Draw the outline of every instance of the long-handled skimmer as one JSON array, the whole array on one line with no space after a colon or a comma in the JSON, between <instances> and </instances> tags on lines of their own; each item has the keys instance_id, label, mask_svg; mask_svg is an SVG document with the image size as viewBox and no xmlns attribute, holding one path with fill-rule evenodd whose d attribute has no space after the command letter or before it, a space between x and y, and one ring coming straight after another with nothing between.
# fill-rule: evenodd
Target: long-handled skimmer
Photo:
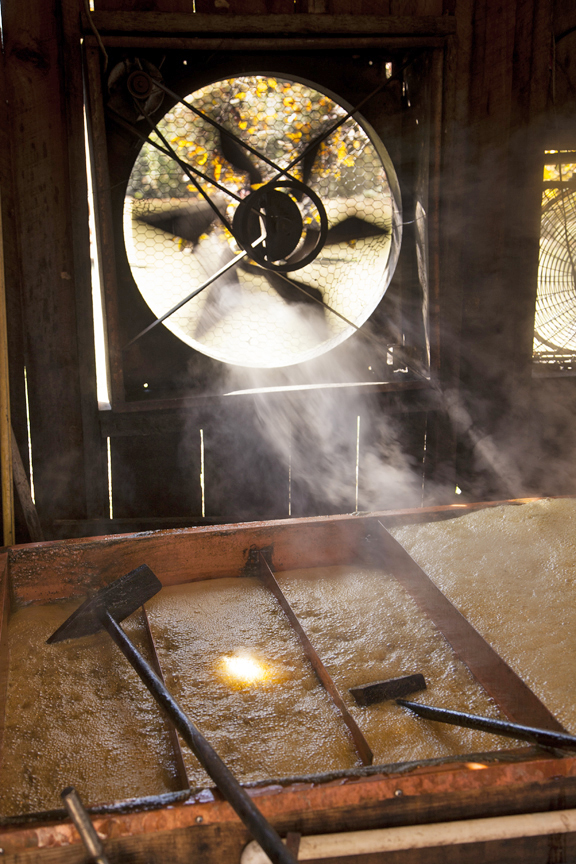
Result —
<instances>
[{"instance_id":1,"label":"long-handled skimmer","mask_svg":"<svg viewBox=\"0 0 576 864\"><path fill-rule=\"evenodd\" d=\"M105 629L137 673L152 696L168 715L171 721L225 798L233 808L274 864L295 864L295 857L285 846L277 833L258 809L219 756L177 703L164 684L140 654L118 623L126 618L162 589L161 583L148 566L142 565L103 588L94 596L81 605L47 640L48 644L93 634Z\"/></svg>"}]
</instances>

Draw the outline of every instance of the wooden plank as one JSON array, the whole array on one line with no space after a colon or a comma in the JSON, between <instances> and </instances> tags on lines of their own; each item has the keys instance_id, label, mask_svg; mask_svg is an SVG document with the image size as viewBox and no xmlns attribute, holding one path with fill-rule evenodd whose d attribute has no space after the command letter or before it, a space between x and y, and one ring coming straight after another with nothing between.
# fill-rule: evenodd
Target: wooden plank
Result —
<instances>
[{"instance_id":1,"label":"wooden plank","mask_svg":"<svg viewBox=\"0 0 576 864\"><path fill-rule=\"evenodd\" d=\"M174 864L188 864L192 861L200 861L204 864L239 864L241 851L251 838L240 823L229 822L224 826L219 825L201 826L112 838L104 840L105 852L111 862L129 861L133 864L156 864L168 859ZM12 854L7 854L5 860L11 864L32 864L37 861L46 864L84 864L88 860L85 849L74 834L67 845L49 846L45 844L30 850L22 849ZM53 829L59 833L70 826L66 823ZM97 829L101 833L102 822L96 821ZM151 813L148 818L152 823L157 814Z\"/></svg>"},{"instance_id":2,"label":"wooden plank","mask_svg":"<svg viewBox=\"0 0 576 864\"><path fill-rule=\"evenodd\" d=\"M244 575L249 561L251 547L273 547L274 566L278 571L356 562L369 525L367 517L345 515L328 517L298 518L237 525L211 526L141 535L121 535L49 542L12 547L10 554L11 577L14 595L18 603L47 602L61 597L79 596L100 587L143 563L150 565L164 585L179 584L200 579ZM383 512L375 515L386 524L407 524L507 503L522 503L539 499L522 499L522 502L496 502Z\"/></svg>"},{"instance_id":3,"label":"wooden plank","mask_svg":"<svg viewBox=\"0 0 576 864\"><path fill-rule=\"evenodd\" d=\"M329 0L328 6L330 14L353 14L382 15L389 16L391 4L390 0Z\"/></svg>"},{"instance_id":4,"label":"wooden plank","mask_svg":"<svg viewBox=\"0 0 576 864\"><path fill-rule=\"evenodd\" d=\"M442 391L449 391L454 400L458 386L458 362L460 347L458 339L461 309L461 279L444 279L443 252L447 255L447 265L456 252L443 241L444 230L451 231L450 226L444 224L445 204L450 196L444 192L441 180L451 175L449 185L463 168L453 165L449 172L443 170L443 158L447 164L443 151L445 122L443 118L450 106L444 106L444 98L450 100L450 90L455 87L454 79L448 78L451 68L448 61L453 59L454 46L450 45L453 54L435 52L431 65L431 91L429 118L430 130L428 208L430 217L428 227L429 258L429 334L431 375ZM456 426L448 409L431 415L427 418L426 437L426 448L424 456L424 501L438 494L435 490L441 485L445 488L443 500L450 500L456 485L456 461L457 441ZM426 489L431 480L431 493ZM444 405L449 408L446 399Z\"/></svg>"},{"instance_id":5,"label":"wooden plank","mask_svg":"<svg viewBox=\"0 0 576 864\"><path fill-rule=\"evenodd\" d=\"M491 467L488 459L482 465L472 442L464 443L459 469L463 481L480 497L522 494L533 458L520 456L517 446L519 436L527 437L526 417L534 412L530 401L532 325L537 271L540 200L538 185L541 174L537 161L544 142L542 118L549 93L551 37L546 32L553 17L550 3L525 1L502 5L490 0L474 3L469 106L469 150L465 208L469 212L462 230L476 241L462 247L462 272L468 274L463 299L462 344L466 346L465 360L462 364L462 392L475 393L468 406L471 421L481 439L496 434L500 451L507 452L507 468ZM533 434L540 439L540 429Z\"/></svg>"},{"instance_id":6,"label":"wooden plank","mask_svg":"<svg viewBox=\"0 0 576 864\"><path fill-rule=\"evenodd\" d=\"M180 429L183 424L200 426L204 415L225 405L233 400L250 405L256 397L249 395L230 397L206 397L195 402L196 410L189 407L187 411L184 405L180 408L151 408L149 403L141 404L141 412L117 410L102 412L100 416L101 433L103 437L159 434ZM373 390L371 386L365 389L371 394L376 394L379 410L387 414L417 413L437 409L440 404L438 393L431 389L428 381L406 381L406 388L391 390ZM259 399L273 406L282 399L283 393L272 394L260 394ZM303 391L302 399L309 398L310 394Z\"/></svg>"},{"instance_id":7,"label":"wooden plank","mask_svg":"<svg viewBox=\"0 0 576 864\"><path fill-rule=\"evenodd\" d=\"M96 11L91 14L93 22L100 33L124 32L129 33L161 33L165 34L232 33L237 34L256 33L271 34L339 34L372 35L383 34L406 35L435 35L444 36L454 32L455 20L453 16L396 16L301 14L263 16L241 15L221 15L148 12L114 12ZM84 34L92 33L87 17L83 13L82 23Z\"/></svg>"},{"instance_id":8,"label":"wooden plank","mask_svg":"<svg viewBox=\"0 0 576 864\"><path fill-rule=\"evenodd\" d=\"M0 482L2 509L3 545L13 545L15 540L14 491L12 457L12 434L9 377L6 290L4 263L4 239L1 218L1 189L0 192Z\"/></svg>"},{"instance_id":9,"label":"wooden plank","mask_svg":"<svg viewBox=\"0 0 576 864\"><path fill-rule=\"evenodd\" d=\"M205 517L185 517L170 516L166 517L147 517L82 520L54 520L52 533L55 539L76 539L107 535L146 532L170 529L180 529L206 525L223 524L225 520Z\"/></svg>"},{"instance_id":10,"label":"wooden plank","mask_svg":"<svg viewBox=\"0 0 576 864\"><path fill-rule=\"evenodd\" d=\"M294 14L294 0L229 0L217 6L214 0L96 0L95 7L97 11L146 12L179 13L256 14Z\"/></svg>"},{"instance_id":11,"label":"wooden plank","mask_svg":"<svg viewBox=\"0 0 576 864\"><path fill-rule=\"evenodd\" d=\"M438 191L438 202L441 220L436 222L435 298L434 363L441 388L456 407L459 389L463 296L466 275L462 267L461 227L469 217L469 199L466 178L468 153L465 130L468 120L468 95L472 38L472 19L473 3L469 0L459 0L457 7L458 36L449 36L445 44L441 112L436 108L436 123L440 122L442 127L436 146L440 145L441 155L438 177L443 177ZM456 485L456 455L458 443L458 430L450 415L450 403L446 403L446 410L428 414L425 462L425 502L436 497L438 485L453 491Z\"/></svg>"},{"instance_id":12,"label":"wooden plank","mask_svg":"<svg viewBox=\"0 0 576 864\"><path fill-rule=\"evenodd\" d=\"M440 16L444 13L442 0L390 0L390 14L393 15L405 16L409 15L414 16Z\"/></svg>"},{"instance_id":13,"label":"wooden plank","mask_svg":"<svg viewBox=\"0 0 576 864\"><path fill-rule=\"evenodd\" d=\"M287 413L291 423L291 515L298 517L356 512L356 474L358 417L364 413L365 422L368 410L363 400L350 394L328 394L301 406L295 398L290 403L292 410ZM366 431L361 423L360 431L364 440ZM368 509L363 505L357 509Z\"/></svg>"},{"instance_id":14,"label":"wooden plank","mask_svg":"<svg viewBox=\"0 0 576 864\"><path fill-rule=\"evenodd\" d=\"M283 788L277 784L253 790L258 796L258 806L279 832L297 831L303 835L378 827L407 825L446 820L564 809L574 807L576 799L575 759L542 758L515 764L485 762L485 770L469 771L465 763L447 764L398 773L398 765L381 774L376 768L372 776L350 778L355 782L302 783ZM228 805L205 791L203 797L193 798L184 804L146 813L110 814L95 818L95 826L113 860L145 861L170 859L178 864L194 860L194 850L202 850L201 860L220 864L226 851L226 861L239 862L240 852L250 838ZM32 827L5 827L1 835L7 861L13 864L36 861L80 862L85 860L85 853L70 821ZM509 859L490 859L503 864ZM187 834L188 844L182 843Z\"/></svg>"},{"instance_id":15,"label":"wooden plank","mask_svg":"<svg viewBox=\"0 0 576 864\"><path fill-rule=\"evenodd\" d=\"M380 559L442 633L457 655L468 667L472 673L509 719L520 724L561 732L566 731L554 716L522 680L503 660L444 595L391 534L379 522L375 524L375 531L381 530L373 539L374 547L379 551Z\"/></svg>"},{"instance_id":16,"label":"wooden plank","mask_svg":"<svg viewBox=\"0 0 576 864\"><path fill-rule=\"evenodd\" d=\"M107 352L110 374L111 400L113 405L124 403L124 387L117 291L117 281L114 236L110 196L110 180L107 149L107 141L101 80L101 53L98 47L87 46L85 54L86 66L86 85L88 100L87 115L93 171L93 187L97 217L96 225L99 265L105 300L104 318L107 337Z\"/></svg>"},{"instance_id":17,"label":"wooden plank","mask_svg":"<svg viewBox=\"0 0 576 864\"><path fill-rule=\"evenodd\" d=\"M246 522L263 518L268 519L281 518L288 515L288 465L282 454L271 444L271 431L262 428L270 423L265 415L267 410L261 400L257 403L235 401L231 398L217 410L203 413L202 423L205 455L204 479L205 489L205 515L232 522Z\"/></svg>"},{"instance_id":18,"label":"wooden plank","mask_svg":"<svg viewBox=\"0 0 576 864\"><path fill-rule=\"evenodd\" d=\"M428 185L426 196L429 214L428 226L429 262L428 282L429 286L430 348L430 371L437 381L442 365L442 333L444 304L441 303L442 284L440 271L441 261L440 255L441 243L440 220L442 152L443 76L444 55L440 52L434 52L431 58L429 108L428 115L429 135L427 167Z\"/></svg>"},{"instance_id":19,"label":"wooden plank","mask_svg":"<svg viewBox=\"0 0 576 864\"><path fill-rule=\"evenodd\" d=\"M223 405L231 405L250 396L250 390L241 395L224 394L224 396L212 397L201 396L159 400L150 399L145 402L126 402L114 408L119 412L133 412L154 411L177 408L184 409L188 407L205 406L210 406L218 402ZM430 381L424 380L400 381L395 381L378 384L362 386L357 389L368 394L397 393L411 391L422 391L430 389ZM271 402L282 399L282 391L276 393L262 394ZM102 417L102 423L107 422ZM345 389L356 389L354 387Z\"/></svg>"},{"instance_id":20,"label":"wooden plank","mask_svg":"<svg viewBox=\"0 0 576 864\"><path fill-rule=\"evenodd\" d=\"M274 562L277 569L297 569L301 567L326 566L355 560L356 551L366 531L362 521L352 517L327 519L318 517L310 520L282 520L231 527L213 526L172 532L160 531L145 535L114 536L105 538L35 544L24 547L12 547L11 558L12 585L18 602L37 602L68 596L79 596L96 586L101 586L143 563L147 563L165 586L201 579L243 575L249 560L249 551L252 546L263 547L274 545Z\"/></svg>"},{"instance_id":21,"label":"wooden plank","mask_svg":"<svg viewBox=\"0 0 576 864\"><path fill-rule=\"evenodd\" d=\"M515 132L510 143L508 165L510 184L507 218L510 238L505 257L506 279L515 308L510 335L513 353L512 386L512 398L518 410L523 412L530 406L532 377L532 360L534 333L534 313L537 291L542 202L542 154L549 131L540 120L548 108L551 83L550 65L554 63L553 51L547 31L555 6L552 0L523 0L517 3L511 100L511 121Z\"/></svg>"},{"instance_id":22,"label":"wooden plank","mask_svg":"<svg viewBox=\"0 0 576 864\"><path fill-rule=\"evenodd\" d=\"M510 225L507 220L507 203L510 193L507 156L510 142L511 96L514 56L515 4L499 4L493 0L481 0L474 4L472 23L473 32L470 75L468 140L468 176L466 211L460 230L476 241L462 247L462 272L467 274L463 296L462 345L467 347L461 371L462 391L475 394L466 406L470 416L467 424L481 436L489 435L494 427L503 423L503 406L509 405L508 396L512 394L510 374L512 357L510 331L516 313L514 299L518 285L507 284L503 264L510 239ZM483 474L474 463L473 441L462 442L469 452L459 463L460 477L472 484L477 497L500 497L507 494L502 487L502 480L485 465Z\"/></svg>"},{"instance_id":23,"label":"wooden plank","mask_svg":"<svg viewBox=\"0 0 576 864\"><path fill-rule=\"evenodd\" d=\"M59 5L51 0L7 0L2 9L4 45L7 61L7 90L12 109L14 128L18 130L18 145L13 152L23 292L22 296L27 343L26 348L37 503L38 510L46 526L56 517L82 518L86 515L81 402L78 362L73 246L71 224L67 129L65 124L64 81L60 63Z\"/></svg>"},{"instance_id":24,"label":"wooden plank","mask_svg":"<svg viewBox=\"0 0 576 864\"><path fill-rule=\"evenodd\" d=\"M78 0L62 0L62 62L66 83L64 90L65 98L70 187L70 209L76 295L78 351L86 494L86 511L89 519L107 516L108 504L106 449L99 433L92 293L92 270L90 246L85 133L84 126L84 88Z\"/></svg>"},{"instance_id":25,"label":"wooden plank","mask_svg":"<svg viewBox=\"0 0 576 864\"><path fill-rule=\"evenodd\" d=\"M118 518L168 517L201 516L200 471L200 440L198 434L193 437L191 433L185 438L178 431L161 435L114 438L111 443L112 490L114 516Z\"/></svg>"},{"instance_id":26,"label":"wooden plank","mask_svg":"<svg viewBox=\"0 0 576 864\"><path fill-rule=\"evenodd\" d=\"M222 0L218 3L214 0L196 0L196 13L216 13L222 15L239 14L243 15L250 14L258 15L275 14L294 14L295 10L293 0L227 0L225 5ZM175 8L171 11L189 11L189 9ZM181 8L184 0L176 0ZM165 5L172 0L160 0Z\"/></svg>"},{"instance_id":27,"label":"wooden plank","mask_svg":"<svg viewBox=\"0 0 576 864\"><path fill-rule=\"evenodd\" d=\"M12 429L11 437L13 481L26 521L29 537L32 542L38 542L44 540L43 532L34 503L32 499L29 481L23 463L15 436Z\"/></svg>"},{"instance_id":28,"label":"wooden plank","mask_svg":"<svg viewBox=\"0 0 576 864\"><path fill-rule=\"evenodd\" d=\"M572 861L576 850L576 834L568 834L544 836L478 843L472 843L386 853L386 864L421 864L423 852L429 864L482 864L547 864L552 861ZM168 856L173 864L184 864L199 859L205 864L239 864L242 850L249 841L228 825L225 833L217 830L207 831L199 837L184 829L162 833L157 836L133 836L107 841L106 850L112 860L128 860L133 864L148 864L152 861L162 861ZM67 847L47 848L6 856L7 864L31 864L36 861L46 864L84 864L87 856L82 848L77 844ZM322 864L382 864L382 853L322 858Z\"/></svg>"},{"instance_id":29,"label":"wooden plank","mask_svg":"<svg viewBox=\"0 0 576 864\"><path fill-rule=\"evenodd\" d=\"M0 220L2 224L4 269L6 293L6 311L8 326L8 354L10 403L12 426L19 442L27 454L27 440L24 374L24 335L22 321L22 297L21 274L15 210L13 164L12 150L13 144L13 134L6 88L5 71L5 55L2 51L0 59L0 187L2 191ZM18 501L15 501L16 542L23 542L27 537L25 521Z\"/></svg>"},{"instance_id":30,"label":"wooden plank","mask_svg":"<svg viewBox=\"0 0 576 864\"><path fill-rule=\"evenodd\" d=\"M154 49L236 51L240 52L262 50L271 50L271 37L212 37L155 36L105 35L101 36L105 48L145 48ZM392 50L407 48L442 48L446 37L442 36L362 36L342 37L336 36L320 37L303 37L296 34L290 37L272 37L274 50L302 50L311 51L348 49L353 50L385 48ZM88 35L84 41L91 46L96 45L96 40Z\"/></svg>"},{"instance_id":31,"label":"wooden plank","mask_svg":"<svg viewBox=\"0 0 576 864\"><path fill-rule=\"evenodd\" d=\"M10 607L9 584L9 565L7 552L2 552L0 556L0 707L0 752L0 769L1 765L2 744L5 727L5 709L7 693L9 670L8 620Z\"/></svg>"}]
</instances>

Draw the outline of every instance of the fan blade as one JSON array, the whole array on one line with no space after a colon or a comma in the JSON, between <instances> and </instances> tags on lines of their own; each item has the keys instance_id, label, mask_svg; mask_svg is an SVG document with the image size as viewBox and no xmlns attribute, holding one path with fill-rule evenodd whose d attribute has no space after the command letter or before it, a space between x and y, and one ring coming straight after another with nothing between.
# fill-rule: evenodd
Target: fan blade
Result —
<instances>
[{"instance_id":1,"label":"fan blade","mask_svg":"<svg viewBox=\"0 0 576 864\"><path fill-rule=\"evenodd\" d=\"M172 208L168 210L144 213L138 213L135 217L138 221L146 223L192 243L196 245L202 235L208 231L210 227L215 221L214 213L208 204L202 201L194 201L184 206Z\"/></svg>"},{"instance_id":2,"label":"fan blade","mask_svg":"<svg viewBox=\"0 0 576 864\"><path fill-rule=\"evenodd\" d=\"M332 245L347 242L351 240L365 239L389 234L389 231L363 219L354 216L348 218L328 229L325 245Z\"/></svg>"},{"instance_id":3,"label":"fan blade","mask_svg":"<svg viewBox=\"0 0 576 864\"><path fill-rule=\"evenodd\" d=\"M323 303L322 293L317 288L306 285L293 279L287 280L275 272L251 264L244 260L238 265L238 269L251 274L266 278L270 285L287 304L303 303L312 305L324 315L324 309L318 305ZM292 287L290 283L295 286L299 286L302 290Z\"/></svg>"},{"instance_id":4,"label":"fan blade","mask_svg":"<svg viewBox=\"0 0 576 864\"><path fill-rule=\"evenodd\" d=\"M244 149L232 138L219 132L220 138L220 148L225 159L235 168L244 173L248 173L250 178L251 185L262 184L262 176L258 168L254 165Z\"/></svg>"}]
</instances>

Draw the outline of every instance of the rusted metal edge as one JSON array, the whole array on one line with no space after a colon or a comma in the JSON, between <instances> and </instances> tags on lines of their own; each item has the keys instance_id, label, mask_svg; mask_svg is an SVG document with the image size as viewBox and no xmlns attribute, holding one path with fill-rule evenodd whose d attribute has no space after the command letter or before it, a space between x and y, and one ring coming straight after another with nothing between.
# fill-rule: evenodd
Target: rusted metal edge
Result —
<instances>
[{"instance_id":1,"label":"rusted metal edge","mask_svg":"<svg viewBox=\"0 0 576 864\"><path fill-rule=\"evenodd\" d=\"M432 621L449 643L456 654L509 719L519 724L536 726L552 731L567 732L557 719L524 682L508 665L447 598L378 519L373 521L374 532L369 539L369 543L383 560L391 573Z\"/></svg>"},{"instance_id":2,"label":"rusted metal edge","mask_svg":"<svg viewBox=\"0 0 576 864\"><path fill-rule=\"evenodd\" d=\"M539 747L526 747L513 750L476 753L414 761L343 769L317 774L277 777L243 783L243 788L256 790L280 786L287 792L292 785L309 785L317 786L337 780L354 781L381 775L385 777L409 774L420 769L448 768L453 765L481 764L505 764L532 763L543 755ZM195 796L206 791L207 786L200 786L193 789L129 799L112 803L87 807L87 812L93 816L120 815L169 807L185 802L194 803ZM8 829L48 822L58 822L67 818L67 811L63 808L0 817L0 829ZM555 751L555 756L560 760L576 760L566 754ZM546 751L546 758L551 756Z\"/></svg>"},{"instance_id":3,"label":"rusted metal edge","mask_svg":"<svg viewBox=\"0 0 576 864\"><path fill-rule=\"evenodd\" d=\"M182 791L190 790L190 784L177 731L169 718L165 716L166 721L168 725L168 734L174 754L177 775ZM163 674L146 610L145 606L142 604L141 609L151 657L151 665L154 670L162 682L165 683Z\"/></svg>"},{"instance_id":4,"label":"rusted metal edge","mask_svg":"<svg viewBox=\"0 0 576 864\"><path fill-rule=\"evenodd\" d=\"M258 552L260 564L258 575L261 580L278 601L289 622L301 641L304 651L320 681L333 700L350 732L357 751L364 765L373 765L373 754L369 745L360 729L347 709L332 679L299 622L297 617L277 582L271 567L262 553Z\"/></svg>"}]
</instances>

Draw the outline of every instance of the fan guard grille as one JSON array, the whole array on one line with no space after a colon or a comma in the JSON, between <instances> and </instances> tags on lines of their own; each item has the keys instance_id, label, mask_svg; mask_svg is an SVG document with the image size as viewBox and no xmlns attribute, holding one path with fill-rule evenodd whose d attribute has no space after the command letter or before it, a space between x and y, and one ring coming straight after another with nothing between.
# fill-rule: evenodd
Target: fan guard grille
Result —
<instances>
[{"instance_id":1,"label":"fan guard grille","mask_svg":"<svg viewBox=\"0 0 576 864\"><path fill-rule=\"evenodd\" d=\"M165 325L186 344L222 362L241 366L276 367L307 361L341 343L368 319L387 289L397 260L401 236L400 198L394 170L384 147L368 125L350 118L320 145L313 159L304 159L290 172L319 195L327 212L329 228L326 244L314 261L288 276L316 299L316 303L281 278L246 261L222 277L165 321ZM124 235L129 264L139 290L155 317L159 317L241 251L229 231L218 222L178 163L144 143L131 172L124 205ZM271 75L252 75L216 81L185 98L283 168L348 110L331 97L304 83ZM276 176L274 169L222 136L212 125L177 103L157 126L182 158L242 198ZM238 202L200 180L205 190L232 222ZM297 201L306 225L318 218L309 202ZM318 299L342 315L349 324L318 303Z\"/></svg>"},{"instance_id":2,"label":"fan guard grille","mask_svg":"<svg viewBox=\"0 0 576 864\"><path fill-rule=\"evenodd\" d=\"M576 354L576 192L569 189L558 190L546 190L542 215L537 299L536 304L534 350L536 360Z\"/></svg>"}]
</instances>

